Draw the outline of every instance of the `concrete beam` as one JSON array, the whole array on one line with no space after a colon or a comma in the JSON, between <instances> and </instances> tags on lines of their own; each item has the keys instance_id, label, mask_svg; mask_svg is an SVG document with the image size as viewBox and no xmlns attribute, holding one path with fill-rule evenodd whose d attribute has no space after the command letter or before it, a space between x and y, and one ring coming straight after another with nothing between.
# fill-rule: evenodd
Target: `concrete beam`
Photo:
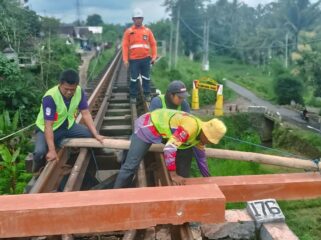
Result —
<instances>
[{"instance_id":1,"label":"concrete beam","mask_svg":"<svg viewBox=\"0 0 321 240\"><path fill-rule=\"evenodd\" d=\"M225 197L215 184L206 184L202 185L180 186L146 188L72 192L0 196L0 238L38 236L85 233L93 233L133 229L143 229L162 224L181 224L192 221L207 223L215 223L224 222L225 218Z\"/></svg>"},{"instance_id":2,"label":"concrete beam","mask_svg":"<svg viewBox=\"0 0 321 240\"><path fill-rule=\"evenodd\" d=\"M217 184L225 196L227 202L242 202L260 199L270 198L274 198L278 200L285 200L308 199L321 197L321 176L319 172L310 172L306 173L275 174L257 175L231 176L219 177L197 178L189 178L185 180L185 184L189 185L200 184Z\"/></svg>"}]
</instances>

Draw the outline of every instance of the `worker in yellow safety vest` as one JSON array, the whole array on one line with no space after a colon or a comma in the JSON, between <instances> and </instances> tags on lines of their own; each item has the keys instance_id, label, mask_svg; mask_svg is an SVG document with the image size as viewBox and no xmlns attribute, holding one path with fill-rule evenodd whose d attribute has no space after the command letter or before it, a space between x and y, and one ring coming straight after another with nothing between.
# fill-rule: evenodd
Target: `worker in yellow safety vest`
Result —
<instances>
[{"instance_id":1,"label":"worker in yellow safety vest","mask_svg":"<svg viewBox=\"0 0 321 240\"><path fill-rule=\"evenodd\" d=\"M208 166L207 165L205 151L205 144L212 143L217 144L226 132L226 128L223 122L215 118L209 121L204 122L191 114L185 112L167 109L160 109L147 113L138 118L135 122L135 129L131 139L129 150L125 161L121 168L113 188L128 187L132 181L134 176L143 157L153 143L165 143L164 152L164 157L165 163L173 181L180 184L184 179L176 174L176 164L175 160L178 149L184 149L193 148L194 153L198 163L198 166L203 176L209 176Z\"/></svg>"},{"instance_id":2,"label":"worker in yellow safety vest","mask_svg":"<svg viewBox=\"0 0 321 240\"><path fill-rule=\"evenodd\" d=\"M186 87L183 82L178 80L173 80L168 86L165 94L157 96L152 99L149 107L149 111L153 111L157 109L172 109L190 113L190 106L186 99L189 95ZM190 176L191 167L192 159L194 155L193 148L187 148L185 149L178 149L176 157L176 172L178 175L186 178Z\"/></svg>"},{"instance_id":3,"label":"worker in yellow safety vest","mask_svg":"<svg viewBox=\"0 0 321 240\"><path fill-rule=\"evenodd\" d=\"M42 99L42 103L36 121L36 138L35 149L33 155L33 164L32 171L37 172L46 164L46 160L51 161L58 160L56 149L60 144L64 138L71 138L75 137L80 138L84 138L95 137L98 141L103 142L104 137L98 133L94 125L92 117L89 111L86 96L84 92L79 85L79 74L74 70L70 69L64 71L60 76L60 80L59 84L48 90L44 95ZM82 114L84 122L87 127L76 123L75 121L78 111Z\"/></svg>"}]
</instances>

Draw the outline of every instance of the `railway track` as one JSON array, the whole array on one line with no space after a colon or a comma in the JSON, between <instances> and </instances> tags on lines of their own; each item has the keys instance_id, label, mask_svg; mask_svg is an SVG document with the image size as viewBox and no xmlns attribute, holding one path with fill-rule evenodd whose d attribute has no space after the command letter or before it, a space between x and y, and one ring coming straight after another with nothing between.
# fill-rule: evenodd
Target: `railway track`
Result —
<instances>
[{"instance_id":1,"label":"railway track","mask_svg":"<svg viewBox=\"0 0 321 240\"><path fill-rule=\"evenodd\" d=\"M66 192L75 191L80 191L112 188L121 164L122 152L111 149L92 149L84 148L76 149L64 148L59 151L59 161L49 162L36 180L34 179L29 193L36 193L55 192L62 191ZM89 107L94 119L94 123L100 134L117 139L129 139L133 128L135 119L148 110L148 103L143 101L142 95L138 97L138 102L136 106L129 103L129 82L126 68L122 64L120 51L118 52L102 76L97 86L93 90L93 86L86 92L90 94L89 103ZM112 232L100 234L80 235L71 235L55 236L54 239L114 239L135 240L142 239L146 240L161 239L195 239L192 232L189 223L180 226L166 225L162 225L147 229L131 230L120 232ZM139 168L138 173L133 183L133 187L168 186L172 184L161 154L155 153L148 153ZM81 116L78 116L77 123L82 121ZM53 237L47 237L48 240Z\"/></svg>"}]
</instances>

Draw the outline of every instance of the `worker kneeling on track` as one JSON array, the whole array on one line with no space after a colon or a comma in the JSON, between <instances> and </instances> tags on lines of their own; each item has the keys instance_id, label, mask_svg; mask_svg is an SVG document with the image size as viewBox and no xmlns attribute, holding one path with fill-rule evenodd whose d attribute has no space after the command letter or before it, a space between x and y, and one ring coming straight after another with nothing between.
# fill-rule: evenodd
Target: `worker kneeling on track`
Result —
<instances>
[{"instance_id":1,"label":"worker kneeling on track","mask_svg":"<svg viewBox=\"0 0 321 240\"><path fill-rule=\"evenodd\" d=\"M65 70L60 76L60 83L47 91L44 96L36 122L36 138L35 149L33 155L33 163L32 172L36 173L45 165L46 161L58 160L56 149L60 144L64 138L86 138L95 137L98 141L103 142L104 137L98 134L93 122L93 120L88 108L88 105L84 91L78 86L79 82L79 76L77 72L71 69L69 70ZM88 128L75 122L76 115L79 110L82 115L84 122Z\"/></svg>"},{"instance_id":2,"label":"worker kneeling on track","mask_svg":"<svg viewBox=\"0 0 321 240\"><path fill-rule=\"evenodd\" d=\"M212 143L217 144L226 132L226 128L223 122L215 118L207 122L202 121L196 117L188 113L174 110L164 109L159 109L152 112L144 114L135 121L135 129L134 133L131 137L131 141L128 153L125 162L121 167L115 183L114 188L128 187L132 181L142 159L152 144L153 143L161 143L166 140L164 151L164 157L166 166L170 173L172 180L177 184L181 184L184 179L176 174L176 165L175 161L177 149L193 148L194 153L197 161L198 166L203 176L210 176L206 160L205 149L205 144Z\"/></svg>"}]
</instances>

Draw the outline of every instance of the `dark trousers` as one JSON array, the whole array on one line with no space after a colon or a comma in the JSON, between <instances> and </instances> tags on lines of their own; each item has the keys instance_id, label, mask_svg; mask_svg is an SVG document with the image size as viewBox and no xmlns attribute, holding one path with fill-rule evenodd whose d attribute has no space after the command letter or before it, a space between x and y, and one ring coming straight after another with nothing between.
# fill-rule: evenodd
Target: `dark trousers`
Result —
<instances>
[{"instance_id":1,"label":"dark trousers","mask_svg":"<svg viewBox=\"0 0 321 240\"><path fill-rule=\"evenodd\" d=\"M88 128L82 125L76 123L69 129L62 127L54 131L54 142L56 147L60 147L61 142L65 138L88 138L92 137L92 135ZM45 137L44 132L37 128L36 131L36 138L35 149L33 155L33 164L32 171L34 172L38 172L41 167L45 166L46 162L45 157L48 151L48 148Z\"/></svg>"},{"instance_id":2,"label":"dark trousers","mask_svg":"<svg viewBox=\"0 0 321 240\"><path fill-rule=\"evenodd\" d=\"M141 75L144 94L145 96L150 94L150 69L151 59L152 58L149 57L142 59L129 60L130 78L130 95L132 98L136 98L137 96L139 80L139 75Z\"/></svg>"},{"instance_id":3,"label":"dark trousers","mask_svg":"<svg viewBox=\"0 0 321 240\"><path fill-rule=\"evenodd\" d=\"M128 152L124 152L125 156L126 156L125 160L122 165L115 182L114 188L122 188L127 187L131 184L136 173L138 169L140 163L150 147L152 143L147 143L143 141L134 133L131 137L130 146ZM191 162L193 154L192 148L188 149L180 150L177 151L176 164L177 169L176 170L177 174L183 177L189 177L191 166Z\"/></svg>"},{"instance_id":4,"label":"dark trousers","mask_svg":"<svg viewBox=\"0 0 321 240\"><path fill-rule=\"evenodd\" d=\"M186 178L190 177L191 164L193 156L194 156L193 150L192 148L188 148L186 149L178 149L176 157L176 172L178 175L183 177Z\"/></svg>"}]
</instances>

